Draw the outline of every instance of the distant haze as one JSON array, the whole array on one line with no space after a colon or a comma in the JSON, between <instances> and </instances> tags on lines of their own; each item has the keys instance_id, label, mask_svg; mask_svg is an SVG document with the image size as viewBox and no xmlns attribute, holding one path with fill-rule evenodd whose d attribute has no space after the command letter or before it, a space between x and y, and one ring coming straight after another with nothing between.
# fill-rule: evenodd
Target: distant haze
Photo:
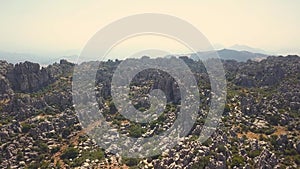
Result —
<instances>
[{"instance_id":1,"label":"distant haze","mask_svg":"<svg viewBox=\"0 0 300 169\"><path fill-rule=\"evenodd\" d=\"M88 1L41 1L29 0L27 1L1 1L0 6L0 19L1 23L0 34L0 50L3 53L20 53L27 54L40 58L37 60L55 60L60 57L78 55L86 43L99 29L112 22L123 17L140 13L160 13L172 15L188 21L200 30L209 40L218 49L226 48L238 50L256 50L260 53L271 54L300 54L300 24L299 20L300 16L300 1L288 0L267 0L263 1L259 0L245 1L226 0L222 1L217 0L207 1L189 0L191 1L173 1L169 0L163 1L154 0L150 1L141 1L133 0L128 3L121 1L114 0L108 1L100 1L96 0ZM172 53L182 53L186 52L175 45L170 48ZM126 47L139 49L139 43ZM125 50L120 50L118 54L123 54ZM0 60L5 58L0 56ZM18 58L18 55L12 56ZM158 42L150 42L154 44Z\"/></svg>"}]
</instances>

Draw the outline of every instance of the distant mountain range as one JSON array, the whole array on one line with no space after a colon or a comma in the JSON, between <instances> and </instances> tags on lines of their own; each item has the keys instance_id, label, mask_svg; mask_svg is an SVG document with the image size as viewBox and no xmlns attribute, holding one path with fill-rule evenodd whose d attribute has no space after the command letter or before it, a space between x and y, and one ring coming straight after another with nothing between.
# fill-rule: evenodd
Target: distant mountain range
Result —
<instances>
[{"instance_id":1,"label":"distant mountain range","mask_svg":"<svg viewBox=\"0 0 300 169\"><path fill-rule=\"evenodd\" d=\"M266 54L267 53L261 50L261 53L257 52L255 52L245 51L241 49L247 49L253 51L260 51L260 50L252 48L245 46L240 46L236 45L235 48L240 50L227 49L223 49L214 51L207 51L190 54L186 55L195 60L206 60L210 58L214 58L215 54L215 52L217 52L220 58L224 60L233 60L240 61L244 62L250 59L251 60L260 60L270 55ZM26 61L30 61L38 63L42 65L48 65L57 62L61 59L65 59L72 62L76 62L78 57L77 55L73 55L57 57L55 58L51 57L39 56L33 54L21 53L17 53L1 52L0 50L0 60L5 60L9 62L10 63L17 63ZM171 56L167 56L165 57L175 56L173 55L169 55ZM176 56L182 56L184 55L174 55Z\"/></svg>"},{"instance_id":2,"label":"distant mountain range","mask_svg":"<svg viewBox=\"0 0 300 169\"><path fill-rule=\"evenodd\" d=\"M28 61L29 61L41 64L42 65L47 65L51 64L55 62L59 62L61 59L65 59L69 61L74 62L76 61L78 56L76 55L63 55L59 57L47 56L42 56L34 54L26 53L16 53L0 51L0 60L5 60L10 63L16 64L17 63Z\"/></svg>"},{"instance_id":3,"label":"distant mountain range","mask_svg":"<svg viewBox=\"0 0 300 169\"><path fill-rule=\"evenodd\" d=\"M248 60L260 60L270 55L268 55L260 53L254 53L246 51L240 51L228 49L223 49L221 50L211 51L201 52L195 53L190 55L190 58L194 60L206 60L210 58L215 58L215 53L216 51L220 58L220 59L227 60L233 60L240 61L244 62Z\"/></svg>"},{"instance_id":4,"label":"distant mountain range","mask_svg":"<svg viewBox=\"0 0 300 169\"><path fill-rule=\"evenodd\" d=\"M263 50L258 48L255 48L244 45L235 44L235 45L228 47L228 49L240 51L246 51L254 53L259 53L267 55L274 55L275 53L268 51Z\"/></svg>"}]
</instances>

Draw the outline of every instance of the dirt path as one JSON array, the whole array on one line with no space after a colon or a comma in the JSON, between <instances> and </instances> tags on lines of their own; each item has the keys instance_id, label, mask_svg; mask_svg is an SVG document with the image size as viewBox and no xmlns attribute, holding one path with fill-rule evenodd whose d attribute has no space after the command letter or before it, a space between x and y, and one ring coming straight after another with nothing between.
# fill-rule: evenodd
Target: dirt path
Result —
<instances>
[{"instance_id":1,"label":"dirt path","mask_svg":"<svg viewBox=\"0 0 300 169\"><path fill-rule=\"evenodd\" d=\"M87 135L85 134L92 130L95 126L97 126L101 124L101 121L97 121L94 123L90 124L87 128L82 130L78 132L67 142L63 143L63 144L60 149L52 158L53 160L54 158L54 163L55 167L58 163L60 164L60 168L64 168L65 169L66 167L63 161L60 157L65 150L71 145L77 146L79 144L78 140L80 136Z\"/></svg>"},{"instance_id":2,"label":"dirt path","mask_svg":"<svg viewBox=\"0 0 300 169\"><path fill-rule=\"evenodd\" d=\"M63 144L60 149L52 158L53 160L54 158L54 163L55 167L58 163L60 164L60 168L65 169L66 169L65 163L63 161L60 157L65 150L71 145L77 146L79 143L79 137L84 135L93 129L97 126L101 124L101 121L97 121L91 124L85 129L80 131L67 142L63 143ZM113 169L120 169L118 168L128 169L129 167L124 164L121 166L119 166L119 163L115 157L113 157L112 162L109 164L104 165L106 166L101 166L101 167Z\"/></svg>"},{"instance_id":3,"label":"dirt path","mask_svg":"<svg viewBox=\"0 0 300 169\"><path fill-rule=\"evenodd\" d=\"M64 168L66 168L64 163L62 159L60 157L65 150L70 146L68 145L78 145L79 142L78 141L79 137L86 134L85 130L82 130L80 131L67 142L63 143L63 144L58 152L54 154L55 155L51 158L54 159L54 163L55 167L58 163L60 164L60 168L66 169Z\"/></svg>"}]
</instances>

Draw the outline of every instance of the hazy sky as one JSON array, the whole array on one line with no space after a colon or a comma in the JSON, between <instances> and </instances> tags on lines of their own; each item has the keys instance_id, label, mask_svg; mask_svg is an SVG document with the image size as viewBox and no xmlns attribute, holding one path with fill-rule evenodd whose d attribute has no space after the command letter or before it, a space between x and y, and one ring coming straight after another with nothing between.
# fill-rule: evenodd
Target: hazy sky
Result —
<instances>
[{"instance_id":1,"label":"hazy sky","mask_svg":"<svg viewBox=\"0 0 300 169\"><path fill-rule=\"evenodd\" d=\"M212 44L221 44L227 47L236 44L241 44L263 49L267 51L286 53L300 53L300 1L292 0L223 0L208 0L204 1L196 0L183 1L165 0L138 1L134 0L122 1L118 0L102 1L97 0L85 1L66 0L62 1L42 1L38 0L14 1L6 1L2 0L0 3L0 51L30 53L41 55L53 54L57 55L70 54L78 54L92 35L106 25L125 16L142 13L160 13L172 15L188 21L199 29L209 40Z\"/></svg>"}]
</instances>

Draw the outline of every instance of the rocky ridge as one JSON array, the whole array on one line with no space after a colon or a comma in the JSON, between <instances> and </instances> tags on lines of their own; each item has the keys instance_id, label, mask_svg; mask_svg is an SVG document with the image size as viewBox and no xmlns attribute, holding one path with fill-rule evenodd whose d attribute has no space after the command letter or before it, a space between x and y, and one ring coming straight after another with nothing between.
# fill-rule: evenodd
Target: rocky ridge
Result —
<instances>
[{"instance_id":1,"label":"rocky ridge","mask_svg":"<svg viewBox=\"0 0 300 169\"><path fill-rule=\"evenodd\" d=\"M300 164L300 99L300 58L296 56L288 56L286 57L270 57L259 62L255 61L239 62L231 60L223 61L228 83L228 93L227 102L220 125L212 137L202 144L196 141L204 122L203 119L208 110L210 91L208 76L201 62L182 57L191 69L199 83L201 102L201 109L199 113L199 118L188 136L179 141L177 146L155 157L144 159L130 159L109 153L96 145L95 141L89 138L82 129L74 111L71 89L73 64L63 60L47 67L41 68L38 64L27 62L13 65L4 61L0 61L0 112L1 116L0 127L0 168L121 168L214 168L298 168ZM164 131L172 125L178 111L178 104L180 100L176 85L169 76L155 71L139 75L132 87L133 102L138 109L147 109L149 101L138 98L145 97L150 90L157 88L162 89L170 100L164 112L156 121L143 125L126 120L117 111L110 99L110 84L112 73L121 61L98 62L99 68L97 76L97 90L99 95L104 96L105 100L99 100L99 107L101 107L106 118L119 132L132 137L147 137ZM83 100L88 96L82 95Z\"/></svg>"}]
</instances>

